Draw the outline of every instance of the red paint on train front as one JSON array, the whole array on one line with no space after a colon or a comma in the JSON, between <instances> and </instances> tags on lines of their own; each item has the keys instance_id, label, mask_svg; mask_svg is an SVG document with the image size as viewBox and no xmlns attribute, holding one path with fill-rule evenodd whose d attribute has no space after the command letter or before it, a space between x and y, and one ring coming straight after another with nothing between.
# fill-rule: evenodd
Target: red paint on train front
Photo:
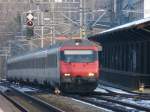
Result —
<instances>
[{"instance_id":1,"label":"red paint on train front","mask_svg":"<svg viewBox=\"0 0 150 112\"><path fill-rule=\"evenodd\" d=\"M70 74L72 78L73 77L79 77L77 76L82 77L89 77L89 73L94 73L94 77L97 78L99 77L99 70L98 61L97 61L90 63L66 63L62 61L61 62L61 75L65 76L63 75L66 74Z\"/></svg>"},{"instance_id":2,"label":"red paint on train front","mask_svg":"<svg viewBox=\"0 0 150 112\"><path fill-rule=\"evenodd\" d=\"M92 77L98 79L99 77L99 65L98 56L94 61L90 62L80 62L80 59L79 62L66 62L63 60L60 61L60 67L61 77L65 77L64 74L70 74L69 78L70 77L83 77L81 78ZM74 46L76 47L72 46L69 47L67 46L63 47L59 50L62 52L66 50L91 50L95 52L95 54L96 56L98 52L98 48L95 46ZM89 74L94 74L94 76L89 76Z\"/></svg>"}]
</instances>

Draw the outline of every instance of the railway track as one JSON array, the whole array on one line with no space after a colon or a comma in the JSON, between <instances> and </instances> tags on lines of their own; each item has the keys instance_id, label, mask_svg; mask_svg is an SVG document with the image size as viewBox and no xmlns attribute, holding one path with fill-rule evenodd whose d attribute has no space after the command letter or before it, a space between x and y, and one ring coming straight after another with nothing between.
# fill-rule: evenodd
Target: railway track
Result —
<instances>
[{"instance_id":1,"label":"railway track","mask_svg":"<svg viewBox=\"0 0 150 112\"><path fill-rule=\"evenodd\" d=\"M108 93L94 92L90 95L93 95L106 96L121 97L124 98L130 98L137 99L146 100L150 100L150 95L144 94L128 94L118 93L110 91Z\"/></svg>"},{"instance_id":2,"label":"railway track","mask_svg":"<svg viewBox=\"0 0 150 112\"><path fill-rule=\"evenodd\" d=\"M146 93L140 93L127 90L118 88L115 88L124 92L123 93L115 92L111 90L108 88L107 89L107 85L106 88L104 87L101 88L108 92L109 93L103 93L107 95L107 94L110 95L110 94L114 96L119 96L127 98L131 98L145 100L150 100L150 94ZM98 94L102 94L98 92L93 93L96 95ZM110 87L109 85L108 87Z\"/></svg>"},{"instance_id":3,"label":"railway track","mask_svg":"<svg viewBox=\"0 0 150 112\"><path fill-rule=\"evenodd\" d=\"M136 104L131 103L122 101L120 100L119 99L124 98L124 99L127 98L139 99L140 100L141 98L147 100L149 100L150 97L147 97L150 95L144 94L128 94L118 93L111 91L110 91L106 89L106 91L109 93L94 92L91 94L84 96L77 95L63 94L63 96L71 97L80 101L86 102L92 104L93 104L101 108L101 107L117 112L128 112L132 111L136 112L143 111L150 112L150 108ZM33 97L35 96L30 93L31 94L23 93L22 92L20 94L26 95L24 96L30 97L36 99L38 99L38 97ZM13 89L15 91L21 92L17 90L13 88L10 89ZM55 111L58 112L62 112L60 111ZM119 98L117 99L114 98ZM42 100L41 98L40 101ZM42 102L44 102L43 100ZM46 112L45 110L44 112ZM53 112L55 112L54 110ZM42 110L43 112L43 109Z\"/></svg>"},{"instance_id":4,"label":"railway track","mask_svg":"<svg viewBox=\"0 0 150 112\"><path fill-rule=\"evenodd\" d=\"M32 96L30 96L30 95L19 91L14 88L11 87L9 90L10 91L8 91L3 94L2 92L2 95L15 105L21 112L64 112L64 111L60 109L45 102Z\"/></svg>"},{"instance_id":5,"label":"railway track","mask_svg":"<svg viewBox=\"0 0 150 112\"><path fill-rule=\"evenodd\" d=\"M140 92L132 91L129 89L116 85L115 85L111 83L110 84L102 81L99 82L99 83L101 87L102 88L109 92L116 93L116 92L111 91L110 88L114 88L122 91L127 93L137 95L142 96L146 97L145 96L149 97L150 100L150 93L146 93Z\"/></svg>"},{"instance_id":6,"label":"railway track","mask_svg":"<svg viewBox=\"0 0 150 112\"><path fill-rule=\"evenodd\" d=\"M96 105L97 106L112 110L112 111L119 112L128 112L132 111L137 112L141 111L150 112L150 108L134 104L128 103L121 101L116 100L108 97L100 96L96 96L92 95L94 96L84 96L86 97L80 96L71 96L72 98L82 101L92 104Z\"/></svg>"},{"instance_id":7,"label":"railway track","mask_svg":"<svg viewBox=\"0 0 150 112\"><path fill-rule=\"evenodd\" d=\"M145 94L141 95L137 94L128 94L118 93L111 91L110 91L106 89L106 91L109 93L93 92L93 93L88 95L84 97L85 96L79 96L77 97L71 96L72 97L79 100L90 103L91 104L93 104L97 106L112 110L118 112L126 112L133 111L137 112L140 111L144 111L149 112L150 110L150 108L143 106L139 105L126 102L122 101L117 100L119 99L114 99L115 97L119 97L120 99L123 98L128 98L139 99L143 98L141 99L146 99L146 100L150 98L150 97L145 96ZM70 95L66 95L68 96L70 97Z\"/></svg>"},{"instance_id":8,"label":"railway track","mask_svg":"<svg viewBox=\"0 0 150 112\"><path fill-rule=\"evenodd\" d=\"M148 107L137 104L136 104L129 102L122 101L122 99L132 98L134 101L134 99L137 100L144 100L148 101L150 98L150 96L147 94L132 94L134 93L130 94L118 93L117 92L109 91L108 89L104 89L106 90L106 93L102 92L94 92L90 94L81 96L77 95L73 96L74 95L67 95L78 100L83 101L88 103L93 104L97 106L112 110L112 111L119 112L128 112L132 111L137 112L141 111L150 112L150 108Z\"/></svg>"},{"instance_id":9,"label":"railway track","mask_svg":"<svg viewBox=\"0 0 150 112\"><path fill-rule=\"evenodd\" d=\"M129 103L121 101L114 99L110 97L96 96L92 96L95 98L99 100L103 100L109 102L115 103L120 105L132 108L139 110L144 111L150 112L150 108L139 105L130 103L128 102Z\"/></svg>"},{"instance_id":10,"label":"railway track","mask_svg":"<svg viewBox=\"0 0 150 112\"><path fill-rule=\"evenodd\" d=\"M125 91L123 93L115 92L111 90L104 88L103 89L107 92L105 93L98 92L94 92L89 96L95 98L97 100L102 100L108 102L110 102L114 104L120 105L125 107L135 109L138 111L143 111L150 112L150 108L147 106L141 105L136 103L136 101L142 101L142 100L146 101L150 101L150 94L141 93L131 92L133 91L128 91L120 89L121 91ZM118 112L122 110L118 110L119 109L123 108L121 107L122 108L117 107L117 108L117 110L115 105L112 107L107 107L108 106L104 104L106 103L100 105L103 105L105 107L112 109L111 108L113 109L111 110L115 110L115 108L117 112L118 111ZM126 108L123 111L123 112L126 111ZM91 99L90 102L92 103ZM95 104L99 105L98 103ZM128 112L128 108L127 110L127 112ZM87 98L86 100L88 101ZM133 103L132 101L133 99Z\"/></svg>"}]
</instances>

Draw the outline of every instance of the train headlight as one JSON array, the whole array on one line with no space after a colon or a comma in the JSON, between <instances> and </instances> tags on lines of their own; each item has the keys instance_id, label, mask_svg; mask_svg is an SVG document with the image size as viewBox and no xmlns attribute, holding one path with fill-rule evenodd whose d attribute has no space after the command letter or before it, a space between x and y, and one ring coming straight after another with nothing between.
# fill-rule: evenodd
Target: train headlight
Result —
<instances>
[{"instance_id":1,"label":"train headlight","mask_svg":"<svg viewBox=\"0 0 150 112\"><path fill-rule=\"evenodd\" d=\"M90 77L92 77L96 74L92 73L89 73L88 76Z\"/></svg>"},{"instance_id":2,"label":"train headlight","mask_svg":"<svg viewBox=\"0 0 150 112\"><path fill-rule=\"evenodd\" d=\"M74 44L77 46L80 44L77 42Z\"/></svg>"},{"instance_id":3,"label":"train headlight","mask_svg":"<svg viewBox=\"0 0 150 112\"><path fill-rule=\"evenodd\" d=\"M70 74L66 73L65 72L64 76L70 76Z\"/></svg>"}]
</instances>

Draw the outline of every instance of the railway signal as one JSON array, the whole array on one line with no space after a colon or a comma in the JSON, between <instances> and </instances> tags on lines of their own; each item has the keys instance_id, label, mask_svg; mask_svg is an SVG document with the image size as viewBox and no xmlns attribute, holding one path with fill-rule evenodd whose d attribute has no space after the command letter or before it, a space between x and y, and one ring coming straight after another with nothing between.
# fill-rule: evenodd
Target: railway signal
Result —
<instances>
[{"instance_id":1,"label":"railway signal","mask_svg":"<svg viewBox=\"0 0 150 112\"><path fill-rule=\"evenodd\" d=\"M27 14L26 19L27 17L26 23L27 27L33 27L34 26L33 19L34 21L34 16L32 12L30 10Z\"/></svg>"},{"instance_id":2,"label":"railway signal","mask_svg":"<svg viewBox=\"0 0 150 112\"><path fill-rule=\"evenodd\" d=\"M34 13L33 15L32 11L29 11L26 15L26 23L27 27L26 28L26 34L29 40L33 35L34 37Z\"/></svg>"},{"instance_id":3,"label":"railway signal","mask_svg":"<svg viewBox=\"0 0 150 112\"><path fill-rule=\"evenodd\" d=\"M27 26L32 27L33 25L33 21L27 21L26 25L27 23Z\"/></svg>"}]
</instances>

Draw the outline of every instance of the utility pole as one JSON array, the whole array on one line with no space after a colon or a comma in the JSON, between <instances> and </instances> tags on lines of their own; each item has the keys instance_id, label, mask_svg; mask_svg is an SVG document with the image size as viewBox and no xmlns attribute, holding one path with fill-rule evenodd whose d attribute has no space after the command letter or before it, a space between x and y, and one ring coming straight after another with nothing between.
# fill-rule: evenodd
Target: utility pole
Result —
<instances>
[{"instance_id":1,"label":"utility pole","mask_svg":"<svg viewBox=\"0 0 150 112\"><path fill-rule=\"evenodd\" d=\"M44 37L44 12L43 12L40 10L39 10L39 6L37 7L39 11L40 11L41 16L40 20L41 18L41 48L45 47L44 46L44 39L43 41ZM40 4L41 3L43 2L40 0ZM39 22L38 21L38 23L39 23Z\"/></svg>"},{"instance_id":2,"label":"utility pole","mask_svg":"<svg viewBox=\"0 0 150 112\"><path fill-rule=\"evenodd\" d=\"M85 29L84 28L84 0L80 0L80 38L83 39L84 37L85 30L84 32Z\"/></svg>"},{"instance_id":3,"label":"utility pole","mask_svg":"<svg viewBox=\"0 0 150 112\"><path fill-rule=\"evenodd\" d=\"M8 42L9 54L10 58L11 56L11 55L12 51L11 53L12 48L11 44L11 40L9 40Z\"/></svg>"},{"instance_id":4,"label":"utility pole","mask_svg":"<svg viewBox=\"0 0 150 112\"><path fill-rule=\"evenodd\" d=\"M54 42L55 44L55 2L58 2L54 0L49 0L49 5L50 13L49 13L51 18L50 19L50 33L51 37L50 40L51 44L50 42L51 46Z\"/></svg>"},{"instance_id":5,"label":"utility pole","mask_svg":"<svg viewBox=\"0 0 150 112\"><path fill-rule=\"evenodd\" d=\"M44 37L44 12L41 11L39 7L39 4L35 4L37 5L36 14L37 12L37 26L41 26L41 36L40 34L41 39L40 37L41 43L41 48L45 47L44 46L44 39L43 41Z\"/></svg>"},{"instance_id":6,"label":"utility pole","mask_svg":"<svg viewBox=\"0 0 150 112\"><path fill-rule=\"evenodd\" d=\"M41 48L45 47L44 46L44 39L43 41L44 37L44 16L43 18L44 15L42 11L41 14Z\"/></svg>"},{"instance_id":7,"label":"utility pole","mask_svg":"<svg viewBox=\"0 0 150 112\"><path fill-rule=\"evenodd\" d=\"M37 24L39 27L40 23L40 9L38 3L37 5Z\"/></svg>"},{"instance_id":8,"label":"utility pole","mask_svg":"<svg viewBox=\"0 0 150 112\"><path fill-rule=\"evenodd\" d=\"M53 0L52 5L52 44L55 43L55 25L54 27L55 23L55 0Z\"/></svg>"}]
</instances>

